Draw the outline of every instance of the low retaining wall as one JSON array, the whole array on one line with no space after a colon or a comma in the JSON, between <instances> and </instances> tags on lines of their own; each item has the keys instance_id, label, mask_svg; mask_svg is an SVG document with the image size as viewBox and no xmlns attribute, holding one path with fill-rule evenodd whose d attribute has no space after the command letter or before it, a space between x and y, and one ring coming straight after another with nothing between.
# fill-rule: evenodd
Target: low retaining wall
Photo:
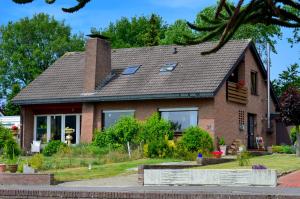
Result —
<instances>
[{"instance_id":1,"label":"low retaining wall","mask_svg":"<svg viewBox=\"0 0 300 199\"><path fill-rule=\"evenodd\" d=\"M235 170L225 169L183 169L179 170L173 169L144 169L144 185L148 186L155 185L210 185L233 186L266 186L275 187L277 184L277 176L275 170L263 169L240 169Z\"/></svg>"},{"instance_id":2,"label":"low retaining wall","mask_svg":"<svg viewBox=\"0 0 300 199\"><path fill-rule=\"evenodd\" d=\"M233 161L236 159L228 158L204 158L202 159L202 163L201 165L197 164L178 164L162 165L164 164L158 165L140 165L138 168L138 182L140 185L144 185L144 170L147 169L185 169L198 167L207 165L224 163Z\"/></svg>"},{"instance_id":3,"label":"low retaining wall","mask_svg":"<svg viewBox=\"0 0 300 199\"><path fill-rule=\"evenodd\" d=\"M0 173L0 185L53 185L54 183L54 175L52 174L24 174L14 173Z\"/></svg>"},{"instance_id":4,"label":"low retaining wall","mask_svg":"<svg viewBox=\"0 0 300 199\"><path fill-rule=\"evenodd\" d=\"M73 198L83 199L92 198L100 198L111 199L115 198L120 199L127 199L131 198L138 199L207 199L295 199L300 197L300 193L296 190L271 188L263 187L249 187L245 189L217 187L163 187L126 187L122 188L118 187L104 187L88 188L86 187L82 188L78 187L68 188L52 186L51 187L25 186L21 187L17 186L0 187L0 199L36 199Z\"/></svg>"}]
</instances>

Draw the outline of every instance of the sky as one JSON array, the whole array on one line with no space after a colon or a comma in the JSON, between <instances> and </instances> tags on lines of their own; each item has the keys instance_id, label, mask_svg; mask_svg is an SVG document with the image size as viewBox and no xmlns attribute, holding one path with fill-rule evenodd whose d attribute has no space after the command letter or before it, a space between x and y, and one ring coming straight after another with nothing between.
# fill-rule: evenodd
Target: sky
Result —
<instances>
[{"instance_id":1,"label":"sky","mask_svg":"<svg viewBox=\"0 0 300 199\"><path fill-rule=\"evenodd\" d=\"M0 20L0 25L4 25L11 21L16 21L24 17L30 17L37 13L43 12L53 16L59 20L64 20L66 24L71 26L73 33L82 33L86 35L90 32L91 27L100 28L105 28L110 22L114 22L122 17L129 17L144 15L149 16L152 12L160 15L166 23L170 24L179 19L184 19L189 21L193 21L199 11L208 6L215 5L217 0L108 0L93 0L85 7L81 10L73 14L65 13L60 9L63 7L69 7L76 4L76 0L56 0L56 3L49 5L44 2L44 0L36 0L32 3L24 5L18 5L12 2L12 0L0 0L0 11L1 15ZM277 41L276 47L278 54L271 53L271 60L272 64L271 73L271 79L277 78L280 73L290 65L296 63L300 63L300 44L296 45L292 49L286 38L292 35L291 29L283 29L283 35L282 39Z\"/></svg>"}]
</instances>

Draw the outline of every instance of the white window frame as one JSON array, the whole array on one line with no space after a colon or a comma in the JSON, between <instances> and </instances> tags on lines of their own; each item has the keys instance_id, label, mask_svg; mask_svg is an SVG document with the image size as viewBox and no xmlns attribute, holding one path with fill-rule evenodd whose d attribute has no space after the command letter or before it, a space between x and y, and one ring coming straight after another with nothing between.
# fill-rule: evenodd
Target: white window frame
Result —
<instances>
[{"instance_id":1,"label":"white window frame","mask_svg":"<svg viewBox=\"0 0 300 199\"><path fill-rule=\"evenodd\" d=\"M102 127L104 130L105 126L105 115L103 114L110 113L126 113L128 112L133 113L133 117L135 117L135 114L136 110L130 109L122 109L120 110L103 110L102 113L102 120L103 122Z\"/></svg>"},{"instance_id":2,"label":"white window frame","mask_svg":"<svg viewBox=\"0 0 300 199\"><path fill-rule=\"evenodd\" d=\"M49 142L51 137L51 117L54 116L61 116L61 132L62 130L61 137L61 142L65 142L65 117L68 116L76 116L76 144L79 144L80 142L80 133L81 135L80 128L80 120L81 114L75 113L74 114L70 113L71 114L48 114L34 115L34 141L38 141L36 140L37 136L37 131L36 127L37 123L37 117L47 117L47 142Z\"/></svg>"},{"instance_id":3,"label":"white window frame","mask_svg":"<svg viewBox=\"0 0 300 199\"><path fill-rule=\"evenodd\" d=\"M160 116L162 112L183 112L188 111L186 112L191 111L197 111L196 126L200 125L199 124L199 108L197 107L181 107L177 108L160 108L158 109Z\"/></svg>"}]
</instances>

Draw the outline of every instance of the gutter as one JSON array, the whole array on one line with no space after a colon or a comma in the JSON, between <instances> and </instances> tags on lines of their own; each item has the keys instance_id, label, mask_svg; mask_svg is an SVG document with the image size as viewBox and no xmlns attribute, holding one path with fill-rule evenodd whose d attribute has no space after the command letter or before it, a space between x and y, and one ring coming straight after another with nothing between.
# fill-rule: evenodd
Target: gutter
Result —
<instances>
[{"instance_id":1,"label":"gutter","mask_svg":"<svg viewBox=\"0 0 300 199\"><path fill-rule=\"evenodd\" d=\"M181 93L159 94L153 94L139 95L117 96L82 96L67 98L63 98L43 99L39 99L13 100L14 105L24 105L45 104L52 104L65 103L92 102L103 102L124 101L134 101L141 100L172 99L192 99L209 98L213 98L215 93L211 92L203 92L199 93Z\"/></svg>"}]
</instances>

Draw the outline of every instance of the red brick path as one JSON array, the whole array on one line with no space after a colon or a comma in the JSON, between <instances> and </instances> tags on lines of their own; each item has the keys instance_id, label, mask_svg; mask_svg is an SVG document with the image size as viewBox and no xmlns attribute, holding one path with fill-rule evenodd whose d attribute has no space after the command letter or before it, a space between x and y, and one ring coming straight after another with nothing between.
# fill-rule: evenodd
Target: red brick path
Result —
<instances>
[{"instance_id":1,"label":"red brick path","mask_svg":"<svg viewBox=\"0 0 300 199\"><path fill-rule=\"evenodd\" d=\"M280 187L299 187L300 189L300 170L295 172L294 172L286 175L279 178L278 182Z\"/></svg>"}]
</instances>

